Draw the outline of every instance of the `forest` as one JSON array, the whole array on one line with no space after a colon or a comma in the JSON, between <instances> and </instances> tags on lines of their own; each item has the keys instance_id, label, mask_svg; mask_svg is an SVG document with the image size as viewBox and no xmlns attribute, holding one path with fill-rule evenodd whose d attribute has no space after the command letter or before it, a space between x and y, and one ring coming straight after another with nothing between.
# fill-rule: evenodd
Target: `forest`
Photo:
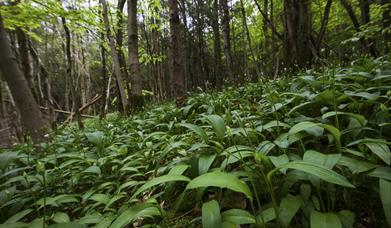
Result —
<instances>
[{"instance_id":1,"label":"forest","mask_svg":"<svg viewBox=\"0 0 391 228\"><path fill-rule=\"evenodd\" d=\"M391 0L0 0L0 228L165 227L241 228L273 227L348 228L391 227Z\"/></svg>"}]
</instances>

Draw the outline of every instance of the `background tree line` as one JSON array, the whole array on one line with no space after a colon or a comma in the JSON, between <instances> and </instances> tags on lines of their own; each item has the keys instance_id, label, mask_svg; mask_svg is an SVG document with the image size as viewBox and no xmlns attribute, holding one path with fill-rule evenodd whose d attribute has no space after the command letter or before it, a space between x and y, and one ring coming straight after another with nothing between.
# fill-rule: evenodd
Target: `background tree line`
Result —
<instances>
[{"instance_id":1,"label":"background tree line","mask_svg":"<svg viewBox=\"0 0 391 228\"><path fill-rule=\"evenodd\" d=\"M99 115L103 117L109 112L117 110L125 115L141 109L147 101L160 101L175 98L179 106L184 101L187 92L198 89L220 89L228 85L235 85L264 78L275 78L288 72L346 63L360 56L380 57L388 54L390 46L391 5L389 0L291 0L278 1L268 0L152 0L84 1L38 0L1 1L0 12L0 115L3 119L20 118L25 130L31 135L34 141L40 141L48 125L62 121L69 122L75 118L82 129L83 125L81 118Z\"/></svg>"}]
</instances>

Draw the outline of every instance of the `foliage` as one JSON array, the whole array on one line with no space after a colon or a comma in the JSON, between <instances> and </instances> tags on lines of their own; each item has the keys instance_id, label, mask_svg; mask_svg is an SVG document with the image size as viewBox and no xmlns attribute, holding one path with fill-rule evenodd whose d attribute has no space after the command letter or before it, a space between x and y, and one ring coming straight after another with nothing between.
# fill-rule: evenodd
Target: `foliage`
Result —
<instances>
[{"instance_id":1,"label":"foliage","mask_svg":"<svg viewBox=\"0 0 391 228\"><path fill-rule=\"evenodd\" d=\"M72 126L51 135L51 141L35 147L29 145L20 145L0 152L0 217L1 227L41 227L43 223L55 227L61 225L81 227L161 227L172 226L178 221L175 227L235 227L243 225L254 227L296 226L309 227L345 227L362 226L381 227L390 222L390 200L389 193L391 177L390 126L391 74L391 64L383 59L371 60L360 60L348 68L326 69L319 73L309 72L290 78L269 81L265 80L239 88L229 88L222 92L192 94L183 107L177 108L171 103L151 107L142 112L127 118L111 115L103 120L91 120L86 123L86 129L81 131Z\"/></svg>"}]
</instances>

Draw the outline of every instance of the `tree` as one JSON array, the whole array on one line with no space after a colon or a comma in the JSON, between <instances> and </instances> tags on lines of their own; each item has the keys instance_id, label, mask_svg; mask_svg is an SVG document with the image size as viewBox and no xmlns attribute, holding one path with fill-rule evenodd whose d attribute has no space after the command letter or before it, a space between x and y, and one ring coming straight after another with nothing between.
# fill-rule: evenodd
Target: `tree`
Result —
<instances>
[{"instance_id":1,"label":"tree","mask_svg":"<svg viewBox=\"0 0 391 228\"><path fill-rule=\"evenodd\" d=\"M224 45L224 51L226 59L227 67L227 71L229 79L232 83L235 80L233 72L233 62L231 45L230 28L230 16L229 11L228 0L220 0L222 13L222 22Z\"/></svg>"},{"instance_id":2,"label":"tree","mask_svg":"<svg viewBox=\"0 0 391 228\"><path fill-rule=\"evenodd\" d=\"M31 90L28 85L28 83L17 63L15 55L11 48L11 45L6 33L4 26L3 21L1 14L0 15L0 50L2 50L2 54L0 56L0 69L4 78L8 85L10 89L21 117L21 121L27 132L31 137L33 141L37 143L43 140L43 136L45 132L46 124L44 120L41 112L39 106L34 98Z\"/></svg>"},{"instance_id":3,"label":"tree","mask_svg":"<svg viewBox=\"0 0 391 228\"><path fill-rule=\"evenodd\" d=\"M128 0L128 50L130 73L131 81L131 85L130 104L133 110L137 110L141 108L144 102L142 92L142 82L139 69L138 46L138 34L137 11L137 0Z\"/></svg>"},{"instance_id":4,"label":"tree","mask_svg":"<svg viewBox=\"0 0 391 228\"><path fill-rule=\"evenodd\" d=\"M114 72L116 78L117 84L119 90L121 102L122 110L121 110L123 114L127 114L128 110L128 102L126 97L125 88L123 84L123 79L118 55L116 51L116 47L115 42L110 30L110 23L108 17L108 12L107 5L105 0L99 0L102 5L102 15L106 32L106 35L110 45L112 58L113 58Z\"/></svg>"},{"instance_id":5,"label":"tree","mask_svg":"<svg viewBox=\"0 0 391 228\"><path fill-rule=\"evenodd\" d=\"M179 51L180 45L180 32L181 28L179 15L178 12L178 4L177 0L169 0L170 16L170 41L171 63L171 86L174 96L176 99L177 105L181 105L184 101L186 95L185 93L184 80L183 65L182 58Z\"/></svg>"},{"instance_id":6,"label":"tree","mask_svg":"<svg viewBox=\"0 0 391 228\"><path fill-rule=\"evenodd\" d=\"M288 67L307 67L311 64L312 60L312 55L311 51L310 42L312 26L312 19L311 6L312 0L284 0L284 35L285 57Z\"/></svg>"}]
</instances>

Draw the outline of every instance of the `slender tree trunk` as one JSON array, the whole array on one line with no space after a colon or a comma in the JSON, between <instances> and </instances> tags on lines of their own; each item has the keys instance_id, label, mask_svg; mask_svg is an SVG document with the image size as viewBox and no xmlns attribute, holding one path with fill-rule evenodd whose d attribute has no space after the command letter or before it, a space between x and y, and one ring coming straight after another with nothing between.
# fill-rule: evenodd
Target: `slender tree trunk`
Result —
<instances>
[{"instance_id":1,"label":"slender tree trunk","mask_svg":"<svg viewBox=\"0 0 391 228\"><path fill-rule=\"evenodd\" d=\"M224 46L224 51L226 59L227 67L227 71L229 79L232 82L236 81L235 80L233 72L233 62L231 46L230 27L230 17L228 4L228 0L220 0L222 13L222 26L223 30Z\"/></svg>"},{"instance_id":2,"label":"slender tree trunk","mask_svg":"<svg viewBox=\"0 0 391 228\"><path fill-rule=\"evenodd\" d=\"M71 38L70 31L67 25L66 20L63 16L62 19L62 23L65 33L65 38L66 42L65 46L66 52L66 59L67 63L66 65L67 67L66 72L67 76L66 76L69 80L71 95L73 102L74 106L73 104L72 106L75 111L75 115L78 123L79 128L83 129L84 127L81 118L79 110L80 106L81 108L80 97L76 95L78 90L77 87L77 83L75 83L74 76L72 72L72 64L71 43Z\"/></svg>"},{"instance_id":3,"label":"slender tree trunk","mask_svg":"<svg viewBox=\"0 0 391 228\"><path fill-rule=\"evenodd\" d=\"M3 76L7 83L15 100L16 105L19 111L21 117L21 121L23 125L26 130L30 135L33 141L37 143L42 141L45 130L46 125L41 112L39 106L34 98L32 93L24 76L17 63L15 55L11 49L11 45L4 28L3 21L0 14L0 50L3 52L0 56L0 69L2 72Z\"/></svg>"},{"instance_id":4,"label":"slender tree trunk","mask_svg":"<svg viewBox=\"0 0 391 228\"><path fill-rule=\"evenodd\" d=\"M248 44L248 47L253 61L255 66L257 77L261 76L260 75L260 70L258 66L258 62L253 50L251 38L247 22L247 18L244 5L243 0L240 0L242 17L243 23L245 30L247 40ZM265 26L266 28L266 23ZM267 2L266 0L265 2Z\"/></svg>"},{"instance_id":5,"label":"slender tree trunk","mask_svg":"<svg viewBox=\"0 0 391 228\"><path fill-rule=\"evenodd\" d=\"M115 42L111 34L110 27L110 22L109 24L107 5L105 0L99 0L102 5L102 14L107 37L109 41L111 49L111 54L113 59L114 71L115 77L116 75L117 84L120 94L121 101L122 113L126 115L128 111L128 102L126 96L125 90L125 86L123 84L123 79L121 71L121 68L118 55L117 54L116 49Z\"/></svg>"},{"instance_id":6,"label":"slender tree trunk","mask_svg":"<svg viewBox=\"0 0 391 228\"><path fill-rule=\"evenodd\" d=\"M170 16L170 41L171 63L171 82L172 90L178 106L181 105L184 101L186 94L184 86L184 76L183 71L182 60L179 48L180 46L180 34L181 28L179 16L178 11L178 0L169 0Z\"/></svg>"},{"instance_id":7,"label":"slender tree trunk","mask_svg":"<svg viewBox=\"0 0 391 228\"><path fill-rule=\"evenodd\" d=\"M329 19L330 12L332 4L332 0L327 0L326 6L324 12L320 30L319 35L316 42L315 47L318 54L320 57L320 54L321 44L324 36L326 32Z\"/></svg>"},{"instance_id":8,"label":"slender tree trunk","mask_svg":"<svg viewBox=\"0 0 391 228\"><path fill-rule=\"evenodd\" d=\"M143 107L144 101L142 93L142 82L139 68L138 47L138 34L137 11L137 0L128 0L128 52L130 71L131 81L131 85L130 104L133 110L137 110Z\"/></svg>"},{"instance_id":9,"label":"slender tree trunk","mask_svg":"<svg viewBox=\"0 0 391 228\"><path fill-rule=\"evenodd\" d=\"M342 6L344 7L348 14L353 24L354 29L355 27L356 32L361 32L360 24L353 9L353 8L350 3L349 0L340 0ZM371 56L376 58L377 56L377 52L373 46L373 45L369 44L372 43L363 38L361 38L360 41L363 46L368 52Z\"/></svg>"},{"instance_id":10,"label":"slender tree trunk","mask_svg":"<svg viewBox=\"0 0 391 228\"><path fill-rule=\"evenodd\" d=\"M214 0L213 3L213 25L213 43L214 53L215 71L214 75L215 79L215 84L217 89L221 89L222 88L223 80L222 76L223 74L222 70L221 51L221 40L220 33L219 12L219 0Z\"/></svg>"}]
</instances>

